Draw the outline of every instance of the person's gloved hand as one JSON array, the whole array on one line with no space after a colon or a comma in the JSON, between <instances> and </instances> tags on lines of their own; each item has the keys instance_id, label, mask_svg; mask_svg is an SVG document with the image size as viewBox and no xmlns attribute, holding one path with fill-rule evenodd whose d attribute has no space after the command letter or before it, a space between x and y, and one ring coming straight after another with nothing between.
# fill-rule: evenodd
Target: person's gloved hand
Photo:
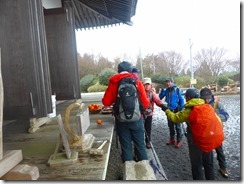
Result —
<instances>
[{"instance_id":1,"label":"person's gloved hand","mask_svg":"<svg viewBox=\"0 0 244 184\"><path fill-rule=\"evenodd\" d=\"M165 111L168 109L163 103L161 106L161 108L164 112Z\"/></svg>"},{"instance_id":2,"label":"person's gloved hand","mask_svg":"<svg viewBox=\"0 0 244 184\"><path fill-rule=\"evenodd\" d=\"M145 115L149 115L152 111L151 109L146 109L145 111Z\"/></svg>"}]
</instances>

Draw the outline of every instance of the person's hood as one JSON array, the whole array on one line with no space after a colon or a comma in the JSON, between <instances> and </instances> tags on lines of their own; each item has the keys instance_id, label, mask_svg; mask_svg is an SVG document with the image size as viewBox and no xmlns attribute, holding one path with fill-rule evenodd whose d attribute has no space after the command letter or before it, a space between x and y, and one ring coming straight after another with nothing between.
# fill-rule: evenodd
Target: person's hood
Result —
<instances>
[{"instance_id":1,"label":"person's hood","mask_svg":"<svg viewBox=\"0 0 244 184\"><path fill-rule=\"evenodd\" d=\"M186 103L184 107L187 108L189 108L195 106L204 104L206 102L202 99L198 98L193 98L187 102Z\"/></svg>"},{"instance_id":2,"label":"person's hood","mask_svg":"<svg viewBox=\"0 0 244 184\"><path fill-rule=\"evenodd\" d=\"M118 73L113 75L109 80L110 83L118 83L122 78L129 77L135 78L135 76L131 73L124 71L120 73Z\"/></svg>"}]
</instances>

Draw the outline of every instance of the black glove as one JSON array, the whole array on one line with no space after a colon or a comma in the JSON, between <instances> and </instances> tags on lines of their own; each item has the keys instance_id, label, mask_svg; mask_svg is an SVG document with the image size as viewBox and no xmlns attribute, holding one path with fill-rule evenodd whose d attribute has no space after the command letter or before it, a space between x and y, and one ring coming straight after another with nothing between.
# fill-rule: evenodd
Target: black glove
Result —
<instances>
[{"instance_id":1,"label":"black glove","mask_svg":"<svg viewBox=\"0 0 244 184\"><path fill-rule=\"evenodd\" d=\"M146 116L150 114L152 111L151 109L147 109L146 108L145 113Z\"/></svg>"},{"instance_id":2,"label":"black glove","mask_svg":"<svg viewBox=\"0 0 244 184\"><path fill-rule=\"evenodd\" d=\"M161 106L161 108L164 112L165 111L168 109L163 103Z\"/></svg>"}]
</instances>

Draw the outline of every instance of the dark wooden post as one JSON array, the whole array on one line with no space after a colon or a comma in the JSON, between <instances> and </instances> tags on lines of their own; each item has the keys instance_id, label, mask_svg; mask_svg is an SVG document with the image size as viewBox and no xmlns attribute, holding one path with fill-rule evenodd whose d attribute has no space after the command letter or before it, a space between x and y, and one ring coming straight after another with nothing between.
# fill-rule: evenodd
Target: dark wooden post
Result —
<instances>
[{"instance_id":1,"label":"dark wooden post","mask_svg":"<svg viewBox=\"0 0 244 184\"><path fill-rule=\"evenodd\" d=\"M2 79L1 68L1 47L0 49L0 161L3 157L3 138L2 131L3 127L2 129L3 125L3 94L4 96L3 91Z\"/></svg>"}]
</instances>

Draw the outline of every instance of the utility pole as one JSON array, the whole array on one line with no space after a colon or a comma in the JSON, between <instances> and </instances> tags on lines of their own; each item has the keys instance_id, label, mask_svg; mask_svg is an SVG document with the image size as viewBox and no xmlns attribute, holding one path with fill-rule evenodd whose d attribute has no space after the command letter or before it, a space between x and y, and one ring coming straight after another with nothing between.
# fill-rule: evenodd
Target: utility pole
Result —
<instances>
[{"instance_id":1,"label":"utility pole","mask_svg":"<svg viewBox=\"0 0 244 184\"><path fill-rule=\"evenodd\" d=\"M189 39L190 54L190 65L191 69L190 67L191 71L191 77L190 84L191 86L189 87L194 88L194 83L193 85L194 77L193 69L192 54L192 45L194 44L191 43L191 39Z\"/></svg>"},{"instance_id":2,"label":"utility pole","mask_svg":"<svg viewBox=\"0 0 244 184\"><path fill-rule=\"evenodd\" d=\"M139 48L139 57L141 70L141 74L142 80L144 78L143 69L141 55L141 50Z\"/></svg>"},{"instance_id":3,"label":"utility pole","mask_svg":"<svg viewBox=\"0 0 244 184\"><path fill-rule=\"evenodd\" d=\"M155 75L155 57L153 53L153 72Z\"/></svg>"}]
</instances>

